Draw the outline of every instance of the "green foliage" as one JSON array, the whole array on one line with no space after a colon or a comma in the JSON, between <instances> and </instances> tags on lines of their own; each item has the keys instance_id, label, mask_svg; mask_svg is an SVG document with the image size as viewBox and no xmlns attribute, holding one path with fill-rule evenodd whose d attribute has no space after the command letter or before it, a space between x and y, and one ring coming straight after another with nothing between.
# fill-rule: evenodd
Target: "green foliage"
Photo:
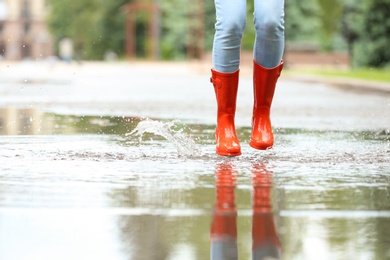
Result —
<instances>
[{"instance_id":1,"label":"green foliage","mask_svg":"<svg viewBox=\"0 0 390 260\"><path fill-rule=\"evenodd\" d=\"M100 0L101 14L101 18L99 22L99 26L101 37L100 44L96 47L97 55L100 59L108 51L113 51L119 56L124 56L125 36L125 15L122 9L123 6L130 2L127 0L114 0L106 1Z\"/></svg>"},{"instance_id":2,"label":"green foliage","mask_svg":"<svg viewBox=\"0 0 390 260\"><path fill-rule=\"evenodd\" d=\"M387 13L390 8L390 0L317 0L313 1L297 0L285 0L285 33L287 44L293 43L303 45L307 43L313 44L326 51L348 49L353 61L356 66L374 66L380 67L390 63L390 48L388 48L388 38L390 34L390 20ZM49 27L57 42L66 36L72 39L79 57L87 59L102 59L107 51L114 51L119 56L124 56L125 36L125 15L121 7L135 0L68 0L64 1L52 0L46 0L51 10L48 20ZM195 20L188 19L198 6L198 2L189 0L149 0L159 4L161 12L160 24L160 43L159 47L162 59L182 59L187 57L187 51L190 46L188 29ZM204 45L206 50L211 50L213 44L215 17L214 1L204 0ZM137 38L137 48L138 54L145 54L149 44L146 37L148 12L140 12L136 14ZM247 25L243 37L243 49L252 50L255 36L255 30L253 24L253 1L247 1Z\"/></svg>"},{"instance_id":3,"label":"green foliage","mask_svg":"<svg viewBox=\"0 0 390 260\"><path fill-rule=\"evenodd\" d=\"M253 20L254 5L253 1L247 1L247 20L245 29L242 40L242 46L244 50L252 50L253 48L255 36L256 32L255 31Z\"/></svg>"},{"instance_id":4,"label":"green foliage","mask_svg":"<svg viewBox=\"0 0 390 260\"><path fill-rule=\"evenodd\" d=\"M364 8L363 0L354 0L348 2L343 6L342 25L341 33L346 42L350 59L350 60L354 60L354 56L353 47L356 41L360 38L361 29L365 25L363 20L362 15Z\"/></svg>"},{"instance_id":5,"label":"green foliage","mask_svg":"<svg viewBox=\"0 0 390 260\"><path fill-rule=\"evenodd\" d=\"M121 7L130 2L127 0L114 0L110 1L98 0L68 0L64 1L52 0L47 0L51 11L47 21L49 28L56 39L57 43L63 38L67 37L73 40L76 51L77 58L82 59L102 59L107 51L114 51L118 56L122 56L124 52L124 38L125 16Z\"/></svg>"},{"instance_id":6,"label":"green foliage","mask_svg":"<svg viewBox=\"0 0 390 260\"><path fill-rule=\"evenodd\" d=\"M163 1L160 3L162 12L162 25L161 32L162 30L161 45L161 54L163 59L176 59L185 57L186 53L186 49L188 38L188 33L187 29L189 25L189 21L186 18L189 13L188 3L184 1L180 0L172 0L168 1Z\"/></svg>"},{"instance_id":7,"label":"green foliage","mask_svg":"<svg viewBox=\"0 0 390 260\"><path fill-rule=\"evenodd\" d=\"M320 24L317 18L318 6L316 1L295 0L287 0L285 3L285 33L286 41L289 42L303 41L304 42L312 41L318 37L318 32L320 29Z\"/></svg>"},{"instance_id":8,"label":"green foliage","mask_svg":"<svg viewBox=\"0 0 390 260\"><path fill-rule=\"evenodd\" d=\"M56 38L70 37L72 33L72 24L65 21L69 18L73 16L72 5L72 1L64 1L48 0L48 4L50 5L50 15L47 22L49 27Z\"/></svg>"},{"instance_id":9,"label":"green foliage","mask_svg":"<svg viewBox=\"0 0 390 260\"><path fill-rule=\"evenodd\" d=\"M55 0L47 0L51 8L51 14L48 19L48 25L58 42L62 38L67 37L71 38L74 43L76 54L79 58L92 58L95 54L94 46L100 42L100 31L98 26L100 19L100 0L82 0L84 1L74 0L61 1Z\"/></svg>"},{"instance_id":10,"label":"green foliage","mask_svg":"<svg viewBox=\"0 0 390 260\"><path fill-rule=\"evenodd\" d=\"M390 0L371 0L363 11L362 19L363 19L362 27L359 31L359 39L353 47L354 58L353 60L355 67L384 67L390 64L390 50L389 46L390 26L390 19L388 15L390 8Z\"/></svg>"},{"instance_id":11,"label":"green foliage","mask_svg":"<svg viewBox=\"0 0 390 260\"><path fill-rule=\"evenodd\" d=\"M312 45L317 46L324 51L331 51L345 48L345 44L342 44L340 31L341 29L341 23L343 0L317 0L313 1L295 0L288 0L285 7L286 13L286 39L287 43L296 43L302 45L309 43Z\"/></svg>"},{"instance_id":12,"label":"green foliage","mask_svg":"<svg viewBox=\"0 0 390 260\"><path fill-rule=\"evenodd\" d=\"M214 1L203 0L203 10L199 10L200 7L198 1L190 0L185 1L181 0L164 0L159 2L162 11L161 32L161 55L163 59L183 59L187 57L187 50L192 43L189 41L194 40L195 35L189 35L195 32L189 31L189 28L199 28L199 26L203 26L204 32L204 48L207 50L211 50L214 36L215 12ZM203 11L203 18L202 25L195 19L195 13L198 11Z\"/></svg>"},{"instance_id":13,"label":"green foliage","mask_svg":"<svg viewBox=\"0 0 390 260\"><path fill-rule=\"evenodd\" d=\"M214 38L216 17L215 16L215 8L214 1L209 0L205 0L204 3L205 7L204 14L205 20L204 18L205 38L205 49L207 50L211 50L212 48L213 40Z\"/></svg>"},{"instance_id":14,"label":"green foliage","mask_svg":"<svg viewBox=\"0 0 390 260\"><path fill-rule=\"evenodd\" d=\"M339 32L340 20L342 12L342 6L340 0L317 0L319 6L318 10L318 18L320 22L321 27L320 32L320 36L319 38L322 49L326 51L329 51L333 49L333 41L337 32Z\"/></svg>"},{"instance_id":15,"label":"green foliage","mask_svg":"<svg viewBox=\"0 0 390 260\"><path fill-rule=\"evenodd\" d=\"M121 7L128 3L135 1L123 0L69 0L65 1L51 0L47 0L51 10L48 22L49 27L57 42L63 38L68 37L72 39L78 52L82 58L93 59L102 59L106 51L114 51L119 56L124 56L125 36L125 15ZM172 0L164 0L162 1L154 0L155 3L159 4L161 12L160 28L160 43L161 57L164 59L176 59L185 58L188 46L188 28L190 24L188 17L193 9L197 5L194 1ZM147 27L147 19L150 13L142 11L136 14L137 40L137 50L138 54L145 55L149 44L146 39ZM214 30L215 16L214 5L213 1L204 1L204 13L205 45L206 49L211 49ZM146 1L139 1L143 3Z\"/></svg>"}]
</instances>

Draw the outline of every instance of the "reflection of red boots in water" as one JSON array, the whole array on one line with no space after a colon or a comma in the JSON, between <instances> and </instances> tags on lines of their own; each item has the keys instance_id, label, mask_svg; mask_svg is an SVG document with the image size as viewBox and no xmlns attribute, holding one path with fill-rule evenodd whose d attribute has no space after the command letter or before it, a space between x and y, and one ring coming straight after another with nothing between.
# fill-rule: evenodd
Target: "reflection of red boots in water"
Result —
<instances>
[{"instance_id":1,"label":"reflection of red boots in water","mask_svg":"<svg viewBox=\"0 0 390 260\"><path fill-rule=\"evenodd\" d=\"M236 210L234 193L236 182L236 172L232 165L228 164L222 164L216 166L216 200L210 234L211 236L211 259L238 259L237 240L237 227L236 223L237 219L237 212Z\"/></svg>"},{"instance_id":2,"label":"reflection of red boots in water","mask_svg":"<svg viewBox=\"0 0 390 260\"><path fill-rule=\"evenodd\" d=\"M252 170L253 198L252 199L253 210L252 223L252 250L253 254L252 259L281 259L281 244L275 230L275 227L273 219L271 199L272 177L272 173L266 170L265 165L253 165Z\"/></svg>"},{"instance_id":3,"label":"reflection of red boots in water","mask_svg":"<svg viewBox=\"0 0 390 260\"><path fill-rule=\"evenodd\" d=\"M211 259L215 260L238 259L237 236L237 213L234 194L236 183L237 172L233 166L229 164L222 164L216 166L216 200L211 228ZM252 259L260 260L271 259L281 259L281 244L277 235L273 219L271 199L272 177L272 173L266 170L265 165L254 165L252 168L252 182L253 188L252 205L253 209L252 222Z\"/></svg>"}]
</instances>

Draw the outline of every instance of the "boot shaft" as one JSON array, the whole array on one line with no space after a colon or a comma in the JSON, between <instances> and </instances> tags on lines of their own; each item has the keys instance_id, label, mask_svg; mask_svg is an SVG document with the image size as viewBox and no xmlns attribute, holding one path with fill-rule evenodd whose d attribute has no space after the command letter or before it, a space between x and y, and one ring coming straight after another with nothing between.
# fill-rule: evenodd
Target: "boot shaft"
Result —
<instances>
[{"instance_id":1,"label":"boot shaft","mask_svg":"<svg viewBox=\"0 0 390 260\"><path fill-rule=\"evenodd\" d=\"M261 107L271 107L272 102L277 81L280 76L281 72L283 68L283 60L277 67L269 69L261 66L255 61L253 61L253 78L254 100L254 108Z\"/></svg>"},{"instance_id":2,"label":"boot shaft","mask_svg":"<svg viewBox=\"0 0 390 260\"><path fill-rule=\"evenodd\" d=\"M232 73L224 73L216 71L212 69L212 76L210 80L214 87L218 108L218 116L221 116L227 114L235 116L237 94L238 90L239 76L239 70Z\"/></svg>"}]
</instances>

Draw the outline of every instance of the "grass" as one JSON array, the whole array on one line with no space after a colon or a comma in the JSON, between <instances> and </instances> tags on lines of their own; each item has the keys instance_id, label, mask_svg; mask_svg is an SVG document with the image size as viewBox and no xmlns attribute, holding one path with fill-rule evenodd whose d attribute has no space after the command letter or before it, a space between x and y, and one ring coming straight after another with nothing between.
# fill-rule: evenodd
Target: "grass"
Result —
<instances>
[{"instance_id":1,"label":"grass","mask_svg":"<svg viewBox=\"0 0 390 260\"><path fill-rule=\"evenodd\" d=\"M334 69L325 68L327 69L308 69L310 68L305 69L301 68L293 69L289 69L286 71L290 74L298 73L301 74L308 74L321 76L343 78L347 78L365 80L373 81L388 82L390 83L390 66L382 69L373 68L357 69L350 70Z\"/></svg>"}]
</instances>

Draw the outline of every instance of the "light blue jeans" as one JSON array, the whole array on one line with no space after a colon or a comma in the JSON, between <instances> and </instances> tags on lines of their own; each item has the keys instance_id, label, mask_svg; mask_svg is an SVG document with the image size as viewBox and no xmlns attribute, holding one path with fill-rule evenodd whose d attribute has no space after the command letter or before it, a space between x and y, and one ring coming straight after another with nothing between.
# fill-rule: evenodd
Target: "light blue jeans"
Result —
<instances>
[{"instance_id":1,"label":"light blue jeans","mask_svg":"<svg viewBox=\"0 0 390 260\"><path fill-rule=\"evenodd\" d=\"M216 16L215 32L213 48L213 68L217 71L227 73L236 71L239 67L240 61L240 51L243 32L246 25L246 0L215 0ZM263 67L272 68L280 64L283 55L284 47L284 0L254 0L254 22L256 33L253 52L254 60Z\"/></svg>"}]
</instances>

